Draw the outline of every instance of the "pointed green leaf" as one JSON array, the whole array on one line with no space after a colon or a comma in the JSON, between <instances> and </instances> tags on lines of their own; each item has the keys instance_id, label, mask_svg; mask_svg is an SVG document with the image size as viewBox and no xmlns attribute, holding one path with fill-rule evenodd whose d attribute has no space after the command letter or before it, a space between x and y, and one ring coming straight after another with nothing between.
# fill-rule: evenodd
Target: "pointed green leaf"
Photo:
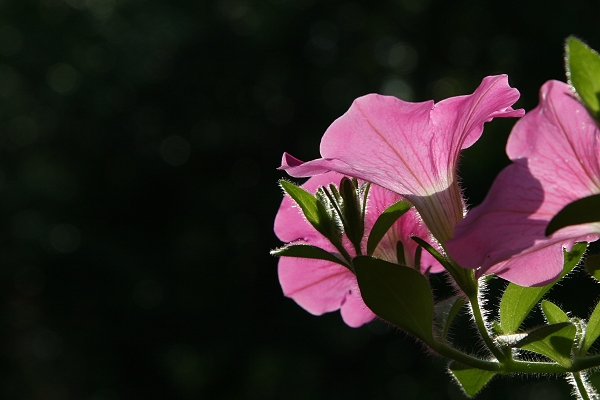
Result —
<instances>
[{"instance_id":1,"label":"pointed green leaf","mask_svg":"<svg viewBox=\"0 0 600 400\"><path fill-rule=\"evenodd\" d=\"M587 271L595 280L600 281L600 255L590 255L592 256L587 256L585 262L585 267Z\"/></svg>"},{"instance_id":2,"label":"pointed green leaf","mask_svg":"<svg viewBox=\"0 0 600 400\"><path fill-rule=\"evenodd\" d=\"M572 251L564 253L564 268L559 278L555 281L547 285L540 287L524 287L511 283L507 287L502 297L499 311L500 323L503 333L508 334L515 333L532 309L545 294L561 279L575 267L580 260L587 247L587 243L578 243L573 246Z\"/></svg>"},{"instance_id":3,"label":"pointed green leaf","mask_svg":"<svg viewBox=\"0 0 600 400\"><path fill-rule=\"evenodd\" d=\"M315 195L317 201L316 205L318 218L317 224L312 223L314 227L334 244L340 244L342 236L343 230L336 215L339 215L338 206L333 196L327 190L325 186L319 187Z\"/></svg>"},{"instance_id":4,"label":"pointed green leaf","mask_svg":"<svg viewBox=\"0 0 600 400\"><path fill-rule=\"evenodd\" d=\"M455 269L446 258L440 253L430 244L424 240L416 236L412 236L410 237L429 253L449 271Z\"/></svg>"},{"instance_id":5,"label":"pointed green leaf","mask_svg":"<svg viewBox=\"0 0 600 400\"><path fill-rule=\"evenodd\" d=\"M297 257L301 258L318 259L324 260L340 264L346 267L349 267L342 259L331 253L325 250L315 246L306 244L291 244L271 251L271 255L278 256Z\"/></svg>"},{"instance_id":6,"label":"pointed green leaf","mask_svg":"<svg viewBox=\"0 0 600 400\"><path fill-rule=\"evenodd\" d=\"M433 297L427 280L424 276L414 269L367 256L354 257L353 264L355 269L361 295L365 303L375 314L427 343L433 343Z\"/></svg>"},{"instance_id":7,"label":"pointed green leaf","mask_svg":"<svg viewBox=\"0 0 600 400\"><path fill-rule=\"evenodd\" d=\"M467 396L472 397L476 395L491 379L497 372L482 370L467 366L453 361L449 366L449 369L454 378L464 391Z\"/></svg>"},{"instance_id":8,"label":"pointed green leaf","mask_svg":"<svg viewBox=\"0 0 600 400\"><path fill-rule=\"evenodd\" d=\"M600 335L600 301L595 307L588 321L586 330L585 334L581 348L581 354L585 355L589 349L597 339Z\"/></svg>"},{"instance_id":9,"label":"pointed green leaf","mask_svg":"<svg viewBox=\"0 0 600 400\"><path fill-rule=\"evenodd\" d=\"M342 206L342 214L345 231L348 238L356 248L360 248L360 244L363 238L364 232L364 217L362 214L362 208L358 194L357 187L355 186L356 182L346 177L342 177L340 184L339 193L343 201Z\"/></svg>"},{"instance_id":10,"label":"pointed green leaf","mask_svg":"<svg viewBox=\"0 0 600 400\"><path fill-rule=\"evenodd\" d=\"M576 333L576 329L574 325L568 322L547 325L529 332L525 338L516 343L515 347L521 348L527 350L543 355L555 361L559 364L567 368L571 367L572 363L570 355Z\"/></svg>"},{"instance_id":11,"label":"pointed green leaf","mask_svg":"<svg viewBox=\"0 0 600 400\"><path fill-rule=\"evenodd\" d=\"M464 297L457 295L437 303L434 308L434 317L435 325L438 331L438 335L440 339L444 339L447 335L453 320L465 303Z\"/></svg>"},{"instance_id":12,"label":"pointed green leaf","mask_svg":"<svg viewBox=\"0 0 600 400\"><path fill-rule=\"evenodd\" d=\"M462 268L454 264L444 256L437 251L433 246L417 236L411 236L411 238L436 259L450 274L456 283L462 290L467 297L475 295L477 288L477 281L474 276L474 271L472 270Z\"/></svg>"},{"instance_id":13,"label":"pointed green leaf","mask_svg":"<svg viewBox=\"0 0 600 400\"><path fill-rule=\"evenodd\" d=\"M555 324L565 322L570 322L568 315L562 310L558 306L551 302L546 300L542 300L541 307L545 317L549 324Z\"/></svg>"},{"instance_id":14,"label":"pointed green leaf","mask_svg":"<svg viewBox=\"0 0 600 400\"><path fill-rule=\"evenodd\" d=\"M419 271L421 270L422 246L417 246L414 257L413 261L413 265L412 267ZM398 243L401 243L399 240Z\"/></svg>"},{"instance_id":15,"label":"pointed green leaf","mask_svg":"<svg viewBox=\"0 0 600 400\"><path fill-rule=\"evenodd\" d=\"M396 244L396 250L397 260L398 264L405 265L407 265L405 254L404 246L402 242L403 241L398 240ZM415 269L419 269L416 263L415 261Z\"/></svg>"},{"instance_id":16,"label":"pointed green leaf","mask_svg":"<svg viewBox=\"0 0 600 400\"><path fill-rule=\"evenodd\" d=\"M307 220L318 230L322 224L318 210L316 197L298 186L285 180L281 179L279 182L282 188L296 203L301 209Z\"/></svg>"},{"instance_id":17,"label":"pointed green leaf","mask_svg":"<svg viewBox=\"0 0 600 400\"><path fill-rule=\"evenodd\" d=\"M596 222L600 221L600 194L585 197L568 204L555 215L551 220L546 229L546 236L548 236L560 229L567 226Z\"/></svg>"},{"instance_id":18,"label":"pointed green leaf","mask_svg":"<svg viewBox=\"0 0 600 400\"><path fill-rule=\"evenodd\" d=\"M600 115L600 55L577 38L570 36L566 42L566 64L567 76L569 83L575 90L577 94L586 106L592 115L597 119Z\"/></svg>"},{"instance_id":19,"label":"pointed green leaf","mask_svg":"<svg viewBox=\"0 0 600 400\"><path fill-rule=\"evenodd\" d=\"M372 255L381 240L393 224L411 208L411 204L404 200L395 203L390 206L379 216L370 232L367 244L367 254Z\"/></svg>"}]
</instances>

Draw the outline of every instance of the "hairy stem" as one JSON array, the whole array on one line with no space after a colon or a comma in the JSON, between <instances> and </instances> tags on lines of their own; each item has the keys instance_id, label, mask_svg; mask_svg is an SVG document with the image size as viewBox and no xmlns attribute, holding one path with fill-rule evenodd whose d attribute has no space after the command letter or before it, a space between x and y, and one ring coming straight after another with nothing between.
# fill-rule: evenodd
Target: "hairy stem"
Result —
<instances>
[{"instance_id":1,"label":"hairy stem","mask_svg":"<svg viewBox=\"0 0 600 400\"><path fill-rule=\"evenodd\" d=\"M587 379L585 370L581 372L576 372L569 374L567 379L570 384L573 385L574 393L579 400L598 400L599 396L595 389L592 386Z\"/></svg>"},{"instance_id":2,"label":"hairy stem","mask_svg":"<svg viewBox=\"0 0 600 400\"><path fill-rule=\"evenodd\" d=\"M472 367L488 371L501 371L502 365L495 361L482 360L482 359L464 353L444 343L436 342L431 348L437 353L450 359Z\"/></svg>"},{"instance_id":3,"label":"hairy stem","mask_svg":"<svg viewBox=\"0 0 600 400\"><path fill-rule=\"evenodd\" d=\"M496 344L490 335L484 319L479 299L479 295L480 289L478 289L474 295L469 296L469 300L471 304L471 311L476 324L478 330L485 344L492 353L499 361L503 363L508 359L510 359L510 356L507 356Z\"/></svg>"}]
</instances>

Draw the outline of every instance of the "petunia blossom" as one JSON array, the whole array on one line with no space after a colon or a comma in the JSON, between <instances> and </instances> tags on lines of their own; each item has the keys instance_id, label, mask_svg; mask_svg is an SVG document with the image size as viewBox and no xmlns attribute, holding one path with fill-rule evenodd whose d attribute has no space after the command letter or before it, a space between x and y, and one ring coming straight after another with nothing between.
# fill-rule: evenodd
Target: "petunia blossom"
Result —
<instances>
[{"instance_id":1,"label":"petunia blossom","mask_svg":"<svg viewBox=\"0 0 600 400\"><path fill-rule=\"evenodd\" d=\"M375 318L375 314L366 306L361 297L355 275L347 268L339 264L328 261L284 256L279 260L278 269L279 280L285 295L293 299L302 307L313 314L318 315L340 309L344 322L352 327L359 327ZM430 235L418 217L414 209L411 209L394 224L382 239L373 255L391 262L414 266L414 256L418 245L409 237L415 235L425 239ZM307 243L332 252L337 252L334 246L305 219L301 211L287 194L283 200L276 217L274 226L275 232L280 240L296 244ZM365 219L365 238L361 246L363 251L366 247L366 239L378 216L389 206L402 199L399 195L372 184L368 197ZM309 178L301 187L314 194L319 187L332 184L338 185L343 175L333 172ZM443 270L440 264L428 254L424 253L421 258L420 268L424 272L439 272ZM397 260L396 245L398 241L402 241L405 251L405 260ZM356 255L346 238L345 247L351 255Z\"/></svg>"},{"instance_id":2,"label":"petunia blossom","mask_svg":"<svg viewBox=\"0 0 600 400\"><path fill-rule=\"evenodd\" d=\"M455 261L463 267L474 269L478 268L477 275L493 273L522 286L543 285L557 278L563 267L563 249L570 250L575 242L598 240L600 227L598 223L564 227L549 237L545 237L545 230L549 222L563 207L577 199L600 193L600 132L597 125L566 84L558 81L549 81L540 88L540 104L516 123L508 140L506 151L513 164L505 168L496 179L483 203L469 212L464 220L456 226L454 238L446 243L446 249Z\"/></svg>"},{"instance_id":3,"label":"petunia blossom","mask_svg":"<svg viewBox=\"0 0 600 400\"><path fill-rule=\"evenodd\" d=\"M455 224L463 218L464 207L456 173L457 165L460 151L472 145L482 134L483 124L497 117L517 117L523 115L523 110L515 110L511 107L519 97L519 92L509 86L506 75L485 77L473 94L445 99L437 103L430 101L416 103L406 102L394 97L371 94L356 99L348 111L334 122L327 130L322 139L320 149L323 158L304 163L284 153L281 169L296 177L313 176L330 170L372 182L404 196L413 204L435 237L442 243L451 238Z\"/></svg>"}]
</instances>

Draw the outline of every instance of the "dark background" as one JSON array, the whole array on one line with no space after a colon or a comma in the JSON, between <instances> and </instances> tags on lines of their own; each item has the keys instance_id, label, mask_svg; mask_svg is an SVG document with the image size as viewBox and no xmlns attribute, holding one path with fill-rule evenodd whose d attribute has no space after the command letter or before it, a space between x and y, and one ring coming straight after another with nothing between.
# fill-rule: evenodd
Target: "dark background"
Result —
<instances>
[{"instance_id":1,"label":"dark background","mask_svg":"<svg viewBox=\"0 0 600 400\"><path fill-rule=\"evenodd\" d=\"M451 1L231 0L210 1L156 0L2 0L0 4L0 393L1 399L408 399L465 399L446 374L443 359L425 356L419 344L378 321L356 330L344 325L338 312L315 318L281 295L276 273L276 261L267 251L279 245L271 226L282 195L276 181L284 175L276 170L283 150L305 160L318 157L318 142L326 127L347 109L354 98L374 91L416 101L470 93L487 74L507 73L522 95L517 106L531 109L536 105L539 86L548 79L564 79L562 41L574 33L600 49L599 1L570 0L505 2L476 0ZM496 173L507 163L503 147L514 120L499 120L487 125L482 139L464 154L460 172L470 205L481 202ZM561 380L513 378L496 380L480 394L479 399L568 399L569 387ZM584 318L598 293L567 282L556 292L567 309ZM458 331L459 338L472 334Z\"/></svg>"}]
</instances>

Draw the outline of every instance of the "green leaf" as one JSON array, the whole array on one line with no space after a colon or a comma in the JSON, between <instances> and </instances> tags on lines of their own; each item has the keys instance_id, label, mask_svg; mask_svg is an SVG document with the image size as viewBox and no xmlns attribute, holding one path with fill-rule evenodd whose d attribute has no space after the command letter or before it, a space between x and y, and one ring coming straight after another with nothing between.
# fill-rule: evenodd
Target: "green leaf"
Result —
<instances>
[{"instance_id":1,"label":"green leaf","mask_svg":"<svg viewBox=\"0 0 600 400\"><path fill-rule=\"evenodd\" d=\"M396 244L396 250L397 260L398 264L405 265L407 265L405 254L404 246L402 242L403 241L398 240ZM416 262L415 263L415 268L419 269L418 268Z\"/></svg>"},{"instance_id":2,"label":"green leaf","mask_svg":"<svg viewBox=\"0 0 600 400\"><path fill-rule=\"evenodd\" d=\"M457 295L444 300L436 304L434 308L434 317L435 325L438 331L438 335L440 339L444 339L447 335L453 320L465 303L464 297Z\"/></svg>"},{"instance_id":3,"label":"green leaf","mask_svg":"<svg viewBox=\"0 0 600 400\"><path fill-rule=\"evenodd\" d=\"M585 262L585 267L587 271L595 280L600 281L600 255L590 255L592 256L587 256Z\"/></svg>"},{"instance_id":4,"label":"green leaf","mask_svg":"<svg viewBox=\"0 0 600 400\"><path fill-rule=\"evenodd\" d=\"M567 226L596 222L600 221L600 194L585 197L568 204L553 217L547 226L545 234L548 236L560 229Z\"/></svg>"},{"instance_id":5,"label":"green leaf","mask_svg":"<svg viewBox=\"0 0 600 400\"><path fill-rule=\"evenodd\" d=\"M475 295L477 290L477 280L475 279L473 270L466 269L453 265L451 261L438 252L433 246L417 236L411 236L411 238L436 259L451 275L455 282L462 290L467 297Z\"/></svg>"},{"instance_id":6,"label":"green leaf","mask_svg":"<svg viewBox=\"0 0 600 400\"><path fill-rule=\"evenodd\" d=\"M576 333L576 329L574 325L568 322L564 322L556 324L547 325L529 332L527 336L515 344L516 347L531 351L545 356L555 361L566 368L572 367L572 363L570 355Z\"/></svg>"},{"instance_id":7,"label":"green leaf","mask_svg":"<svg viewBox=\"0 0 600 400\"><path fill-rule=\"evenodd\" d=\"M565 52L567 77L570 85L574 88L577 94L594 117L597 118L600 116L600 55L577 38L570 36L566 41Z\"/></svg>"},{"instance_id":8,"label":"green leaf","mask_svg":"<svg viewBox=\"0 0 600 400\"><path fill-rule=\"evenodd\" d=\"M497 372L482 370L467 366L453 361L449 366L449 369L454 378L464 391L467 396L472 397L476 395L491 379Z\"/></svg>"},{"instance_id":9,"label":"green leaf","mask_svg":"<svg viewBox=\"0 0 600 400\"><path fill-rule=\"evenodd\" d=\"M307 220L321 233L323 222L319 213L317 204L318 202L315 196L314 196L308 192L292 183L282 179L279 182L282 188L296 203L301 209Z\"/></svg>"},{"instance_id":10,"label":"green leaf","mask_svg":"<svg viewBox=\"0 0 600 400\"><path fill-rule=\"evenodd\" d=\"M326 187L323 186L318 188L317 192L315 194L318 219L318 225L313 224L314 227L335 245L340 245L343 231L338 218L339 213L337 209L338 206L331 194L327 191Z\"/></svg>"},{"instance_id":11,"label":"green leaf","mask_svg":"<svg viewBox=\"0 0 600 400\"><path fill-rule=\"evenodd\" d=\"M422 340L426 343L433 343L433 297L427 279L414 269L367 256L354 257L353 262L362 298L367 306L378 316Z\"/></svg>"},{"instance_id":12,"label":"green leaf","mask_svg":"<svg viewBox=\"0 0 600 400\"><path fill-rule=\"evenodd\" d=\"M395 203L390 206L379 216L370 232L367 244L367 254L372 255L381 240L393 224L411 208L411 204L404 200Z\"/></svg>"},{"instance_id":13,"label":"green leaf","mask_svg":"<svg viewBox=\"0 0 600 400\"><path fill-rule=\"evenodd\" d=\"M600 301L595 307L592 313L589 318L585 334L581 348L581 354L585 355L589 349L597 339L600 335Z\"/></svg>"},{"instance_id":14,"label":"green leaf","mask_svg":"<svg viewBox=\"0 0 600 400\"><path fill-rule=\"evenodd\" d=\"M360 244L363 238L364 232L364 217L362 214L362 208L355 183L355 182L346 177L341 178L339 194L343 200L342 213L344 226L347 237L356 248L360 248Z\"/></svg>"},{"instance_id":15,"label":"green leaf","mask_svg":"<svg viewBox=\"0 0 600 400\"><path fill-rule=\"evenodd\" d=\"M564 322L569 322L570 320L567 314L555 304L551 302L546 300L542 300L541 305L542 311L547 320L549 324L556 324Z\"/></svg>"},{"instance_id":16,"label":"green leaf","mask_svg":"<svg viewBox=\"0 0 600 400\"><path fill-rule=\"evenodd\" d=\"M455 269L446 258L440 253L430 244L424 240L416 236L412 236L410 237L429 253L449 271Z\"/></svg>"},{"instance_id":17,"label":"green leaf","mask_svg":"<svg viewBox=\"0 0 600 400\"><path fill-rule=\"evenodd\" d=\"M301 258L318 259L324 260L340 264L346 267L349 267L344 261L333 254L321 248L312 245L304 244L291 244L271 251L271 255L278 256L297 257Z\"/></svg>"},{"instance_id":18,"label":"green leaf","mask_svg":"<svg viewBox=\"0 0 600 400\"><path fill-rule=\"evenodd\" d=\"M545 294L561 279L575 267L583 255L587 247L587 242L575 244L570 252L564 252L564 268L559 278L555 281L547 285L540 287L524 287L511 283L507 287L502 297L499 311L500 323L503 333L508 334L515 333L532 309Z\"/></svg>"}]
</instances>

